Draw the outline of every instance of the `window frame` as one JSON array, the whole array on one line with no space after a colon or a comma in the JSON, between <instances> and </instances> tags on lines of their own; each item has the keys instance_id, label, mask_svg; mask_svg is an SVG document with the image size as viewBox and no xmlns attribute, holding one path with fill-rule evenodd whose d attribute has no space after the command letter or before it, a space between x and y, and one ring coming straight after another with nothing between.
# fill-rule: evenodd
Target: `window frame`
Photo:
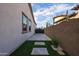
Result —
<instances>
[{"instance_id":1,"label":"window frame","mask_svg":"<svg viewBox=\"0 0 79 59\"><path fill-rule=\"evenodd\" d=\"M29 23L31 23L30 28L32 24L32 23L30 19L26 16L24 12L22 12L22 31L23 34L29 32L31 32L31 30L29 30ZM27 20L26 19L27 23L27 28L26 29L28 30L24 31L23 30L24 26L23 23L24 19L23 18L25 16Z\"/></svg>"},{"instance_id":2,"label":"window frame","mask_svg":"<svg viewBox=\"0 0 79 59\"><path fill-rule=\"evenodd\" d=\"M29 32L31 32L31 27L32 23L30 19L29 21Z\"/></svg>"}]
</instances>

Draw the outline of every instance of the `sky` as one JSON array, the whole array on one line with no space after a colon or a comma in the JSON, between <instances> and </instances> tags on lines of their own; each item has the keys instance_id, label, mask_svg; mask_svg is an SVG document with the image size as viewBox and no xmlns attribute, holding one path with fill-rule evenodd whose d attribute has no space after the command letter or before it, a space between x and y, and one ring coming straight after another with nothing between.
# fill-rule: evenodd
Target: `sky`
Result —
<instances>
[{"instance_id":1,"label":"sky","mask_svg":"<svg viewBox=\"0 0 79 59\"><path fill-rule=\"evenodd\" d=\"M37 28L39 28L46 27L46 23L49 23L51 26L53 23L53 17L57 16L58 15L62 15L66 14L66 10L68 10L70 15L71 14L75 11L69 10L71 9L78 4L72 3L32 3L32 8L34 16L34 18L37 24Z\"/></svg>"}]
</instances>

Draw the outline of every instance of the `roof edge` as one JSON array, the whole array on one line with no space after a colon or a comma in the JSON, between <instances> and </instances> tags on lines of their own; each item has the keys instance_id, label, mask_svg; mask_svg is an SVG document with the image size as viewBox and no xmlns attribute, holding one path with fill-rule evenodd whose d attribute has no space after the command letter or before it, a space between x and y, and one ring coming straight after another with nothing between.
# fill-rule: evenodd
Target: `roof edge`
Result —
<instances>
[{"instance_id":1,"label":"roof edge","mask_svg":"<svg viewBox=\"0 0 79 59\"><path fill-rule=\"evenodd\" d=\"M34 15L33 14L31 3L28 3L30 9L33 19L34 22L36 26L37 25L34 19Z\"/></svg>"},{"instance_id":2,"label":"roof edge","mask_svg":"<svg viewBox=\"0 0 79 59\"><path fill-rule=\"evenodd\" d=\"M54 19L58 17L65 16L67 15L57 15L59 16L55 16Z\"/></svg>"}]
</instances>

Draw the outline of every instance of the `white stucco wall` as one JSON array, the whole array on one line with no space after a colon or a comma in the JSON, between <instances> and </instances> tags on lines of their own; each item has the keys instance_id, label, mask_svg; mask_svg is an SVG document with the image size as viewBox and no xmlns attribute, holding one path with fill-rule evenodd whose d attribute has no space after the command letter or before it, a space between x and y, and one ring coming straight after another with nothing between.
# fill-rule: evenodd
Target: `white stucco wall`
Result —
<instances>
[{"instance_id":1,"label":"white stucco wall","mask_svg":"<svg viewBox=\"0 0 79 59\"><path fill-rule=\"evenodd\" d=\"M28 38L34 34L35 25L33 21L33 19L31 13L29 9L30 9L28 6L28 4L20 4L22 3L15 4L11 3L13 4L0 4L0 55L8 55L13 51L19 46L26 40L28 39L26 38ZM22 11L31 19L32 23L32 31L24 34L22 34Z\"/></svg>"}]
</instances>

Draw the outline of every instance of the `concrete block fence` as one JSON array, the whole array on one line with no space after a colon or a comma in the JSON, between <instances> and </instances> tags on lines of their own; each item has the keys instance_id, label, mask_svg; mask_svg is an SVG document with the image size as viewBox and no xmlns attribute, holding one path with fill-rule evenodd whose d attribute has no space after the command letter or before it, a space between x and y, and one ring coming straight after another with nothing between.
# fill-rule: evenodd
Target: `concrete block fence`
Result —
<instances>
[{"instance_id":1,"label":"concrete block fence","mask_svg":"<svg viewBox=\"0 0 79 59\"><path fill-rule=\"evenodd\" d=\"M75 19L70 19L69 21L65 21L59 24L45 28L44 31L45 34L51 38L54 36L57 37L60 42L60 44L66 52L70 54L71 55L79 55L79 18Z\"/></svg>"}]
</instances>

